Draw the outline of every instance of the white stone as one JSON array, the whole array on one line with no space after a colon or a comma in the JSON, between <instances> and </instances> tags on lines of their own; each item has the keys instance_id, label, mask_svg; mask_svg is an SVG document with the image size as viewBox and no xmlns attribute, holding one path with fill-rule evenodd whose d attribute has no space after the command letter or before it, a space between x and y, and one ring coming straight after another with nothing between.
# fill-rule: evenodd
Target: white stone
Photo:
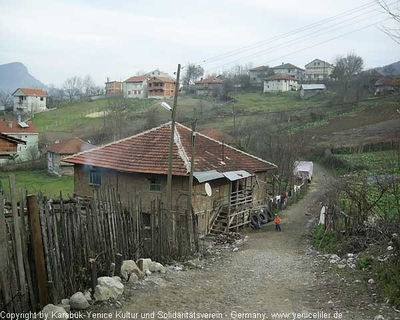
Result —
<instances>
[{"instance_id":1,"label":"white stone","mask_svg":"<svg viewBox=\"0 0 400 320\"><path fill-rule=\"evenodd\" d=\"M87 301L90 302L92 301L91 292L87 290L84 292L84 295Z\"/></svg>"},{"instance_id":2,"label":"white stone","mask_svg":"<svg viewBox=\"0 0 400 320\"><path fill-rule=\"evenodd\" d=\"M155 262L155 272L166 273L166 269L162 264L157 262L156 264Z\"/></svg>"},{"instance_id":3,"label":"white stone","mask_svg":"<svg viewBox=\"0 0 400 320\"><path fill-rule=\"evenodd\" d=\"M94 299L97 301L105 301L109 300L112 296L111 290L106 287L105 287L98 285L95 288Z\"/></svg>"},{"instance_id":4,"label":"white stone","mask_svg":"<svg viewBox=\"0 0 400 320\"><path fill-rule=\"evenodd\" d=\"M145 272L146 276L150 276L152 273L150 270L146 270Z\"/></svg>"},{"instance_id":5,"label":"white stone","mask_svg":"<svg viewBox=\"0 0 400 320\"><path fill-rule=\"evenodd\" d=\"M68 319L69 317L69 315L63 307L52 305L54 304L48 304L43 308L42 312L44 315L44 319L50 320L57 319Z\"/></svg>"},{"instance_id":6,"label":"white stone","mask_svg":"<svg viewBox=\"0 0 400 320\"><path fill-rule=\"evenodd\" d=\"M135 285L139 279L137 275L135 274L131 274L127 283L129 284L127 285Z\"/></svg>"},{"instance_id":7,"label":"white stone","mask_svg":"<svg viewBox=\"0 0 400 320\"><path fill-rule=\"evenodd\" d=\"M392 246L388 246L387 249L387 251L392 251L394 248Z\"/></svg>"},{"instance_id":8,"label":"white stone","mask_svg":"<svg viewBox=\"0 0 400 320\"><path fill-rule=\"evenodd\" d=\"M145 270L150 270L150 266L152 262L153 261L149 258L146 259L142 258L136 262L136 263L140 270L145 273L147 271Z\"/></svg>"},{"instance_id":9,"label":"white stone","mask_svg":"<svg viewBox=\"0 0 400 320\"><path fill-rule=\"evenodd\" d=\"M344 264L338 264L338 268L341 269L345 268L347 266Z\"/></svg>"},{"instance_id":10,"label":"white stone","mask_svg":"<svg viewBox=\"0 0 400 320\"><path fill-rule=\"evenodd\" d=\"M154 272L156 272L156 262L151 261L148 266L150 272L151 270L152 274Z\"/></svg>"},{"instance_id":11,"label":"white stone","mask_svg":"<svg viewBox=\"0 0 400 320\"><path fill-rule=\"evenodd\" d=\"M382 315L378 315L373 319L376 320L385 320L385 319Z\"/></svg>"},{"instance_id":12,"label":"white stone","mask_svg":"<svg viewBox=\"0 0 400 320\"><path fill-rule=\"evenodd\" d=\"M236 246L233 250L233 252L237 252L239 250Z\"/></svg>"},{"instance_id":13,"label":"white stone","mask_svg":"<svg viewBox=\"0 0 400 320\"><path fill-rule=\"evenodd\" d=\"M369 284L374 284L375 283L374 279L370 278L368 281Z\"/></svg>"},{"instance_id":14,"label":"white stone","mask_svg":"<svg viewBox=\"0 0 400 320\"><path fill-rule=\"evenodd\" d=\"M122 283L122 282L121 278L117 276L113 276L112 278L117 281Z\"/></svg>"},{"instance_id":15,"label":"white stone","mask_svg":"<svg viewBox=\"0 0 400 320\"><path fill-rule=\"evenodd\" d=\"M62 305L69 305L70 304L70 300L68 299L62 299L61 302Z\"/></svg>"},{"instance_id":16,"label":"white stone","mask_svg":"<svg viewBox=\"0 0 400 320\"><path fill-rule=\"evenodd\" d=\"M354 258L355 255L352 253L348 253L347 256L349 258Z\"/></svg>"},{"instance_id":17,"label":"white stone","mask_svg":"<svg viewBox=\"0 0 400 320\"><path fill-rule=\"evenodd\" d=\"M86 309L90 306L86 298L82 292L76 292L75 294L70 297L70 303L71 309L78 310L82 310Z\"/></svg>"},{"instance_id":18,"label":"white stone","mask_svg":"<svg viewBox=\"0 0 400 320\"><path fill-rule=\"evenodd\" d=\"M120 282L110 277L101 277L97 279L99 285L103 287L105 287L110 290L112 298L116 300L118 300L122 295L124 291L124 285Z\"/></svg>"},{"instance_id":19,"label":"white stone","mask_svg":"<svg viewBox=\"0 0 400 320\"><path fill-rule=\"evenodd\" d=\"M144 275L137 265L135 261L133 260L124 260L121 267L121 274L122 278L126 280L130 279L129 276L136 274L137 277L142 278L144 277Z\"/></svg>"}]
</instances>

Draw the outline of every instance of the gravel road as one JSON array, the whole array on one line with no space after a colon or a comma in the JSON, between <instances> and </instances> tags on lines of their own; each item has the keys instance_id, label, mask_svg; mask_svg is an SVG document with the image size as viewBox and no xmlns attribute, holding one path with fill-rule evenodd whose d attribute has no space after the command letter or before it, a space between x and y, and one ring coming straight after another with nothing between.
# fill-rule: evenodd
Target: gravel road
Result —
<instances>
[{"instance_id":1,"label":"gravel road","mask_svg":"<svg viewBox=\"0 0 400 320\"><path fill-rule=\"evenodd\" d=\"M387 306L383 306L372 300L372 296L367 292L353 288L351 280L343 280L330 265L322 261L321 255L310 249L307 235L312 224L311 218L319 211L317 200L325 182L325 173L318 165L315 169L315 177L308 194L300 201L282 211L282 232L275 231L272 224L263 225L261 230L248 230L242 233L248 236L248 240L235 252L229 251L208 259L203 269L194 269L168 274L161 278L150 276L146 282L151 283L152 277L157 284L147 285L138 285L131 296L124 301L121 311L130 313L129 318L144 318L148 316L157 319L175 319L179 314L182 319L199 318L211 313L226 319L268 319L279 318L273 314L280 312L296 313L286 315L286 319L371 319L382 313L386 319L396 319L395 313Z\"/></svg>"}]
</instances>

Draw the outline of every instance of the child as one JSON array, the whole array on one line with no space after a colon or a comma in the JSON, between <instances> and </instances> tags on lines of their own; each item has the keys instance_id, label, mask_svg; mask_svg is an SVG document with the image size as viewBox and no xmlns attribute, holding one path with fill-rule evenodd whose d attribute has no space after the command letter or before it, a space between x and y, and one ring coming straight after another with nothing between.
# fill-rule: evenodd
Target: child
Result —
<instances>
[{"instance_id":1,"label":"child","mask_svg":"<svg viewBox=\"0 0 400 320\"><path fill-rule=\"evenodd\" d=\"M275 214L274 218L275 226L275 230L277 231L281 231L280 222L281 224L281 218L277 215L279 214Z\"/></svg>"}]
</instances>

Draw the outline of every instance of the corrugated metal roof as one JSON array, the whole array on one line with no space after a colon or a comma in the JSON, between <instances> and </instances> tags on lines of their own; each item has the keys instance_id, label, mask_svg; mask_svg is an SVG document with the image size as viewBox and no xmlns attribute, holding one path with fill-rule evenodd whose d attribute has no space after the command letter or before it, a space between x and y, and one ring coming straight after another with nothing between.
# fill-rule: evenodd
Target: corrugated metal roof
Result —
<instances>
[{"instance_id":1,"label":"corrugated metal roof","mask_svg":"<svg viewBox=\"0 0 400 320\"><path fill-rule=\"evenodd\" d=\"M325 90L326 88L327 87L323 84L305 84L301 85L301 88L305 90Z\"/></svg>"},{"instance_id":2,"label":"corrugated metal roof","mask_svg":"<svg viewBox=\"0 0 400 320\"><path fill-rule=\"evenodd\" d=\"M193 175L198 181L200 183L217 179L223 178L224 176L223 174L218 172L215 170L209 170L211 171L198 172L194 172Z\"/></svg>"},{"instance_id":3,"label":"corrugated metal roof","mask_svg":"<svg viewBox=\"0 0 400 320\"><path fill-rule=\"evenodd\" d=\"M223 172L223 175L231 181L234 181L245 178L252 176L253 175L249 173L246 171L242 170L239 170L235 171Z\"/></svg>"},{"instance_id":4,"label":"corrugated metal roof","mask_svg":"<svg viewBox=\"0 0 400 320\"><path fill-rule=\"evenodd\" d=\"M72 163L107 168L127 172L162 174L167 174L168 168L169 145L171 130L171 121L163 125L125 139L72 156L64 159L64 161ZM262 159L239 150L197 132L194 165L194 172L202 172L214 170L221 172L240 170L246 170L250 172L258 172L276 168L274 164ZM188 176L190 167L191 142L192 130L176 122L175 140L173 151L173 162L172 175Z\"/></svg>"}]
</instances>

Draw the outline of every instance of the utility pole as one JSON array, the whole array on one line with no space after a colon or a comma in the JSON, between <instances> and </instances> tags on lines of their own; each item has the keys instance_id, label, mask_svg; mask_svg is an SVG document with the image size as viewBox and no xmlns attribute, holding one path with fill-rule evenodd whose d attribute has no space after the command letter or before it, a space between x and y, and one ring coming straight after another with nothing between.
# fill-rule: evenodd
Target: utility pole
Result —
<instances>
[{"instance_id":1,"label":"utility pole","mask_svg":"<svg viewBox=\"0 0 400 320\"><path fill-rule=\"evenodd\" d=\"M175 131L175 120L177 105L177 101L179 92L179 88L180 72L181 66L182 65L178 64L177 71L177 76L175 86L175 90L174 97L173 106L171 114L171 132L169 150L168 166L167 185L167 212L172 219L172 244L175 249L175 237L176 221L175 212L172 211L172 169L173 151Z\"/></svg>"}]
</instances>

